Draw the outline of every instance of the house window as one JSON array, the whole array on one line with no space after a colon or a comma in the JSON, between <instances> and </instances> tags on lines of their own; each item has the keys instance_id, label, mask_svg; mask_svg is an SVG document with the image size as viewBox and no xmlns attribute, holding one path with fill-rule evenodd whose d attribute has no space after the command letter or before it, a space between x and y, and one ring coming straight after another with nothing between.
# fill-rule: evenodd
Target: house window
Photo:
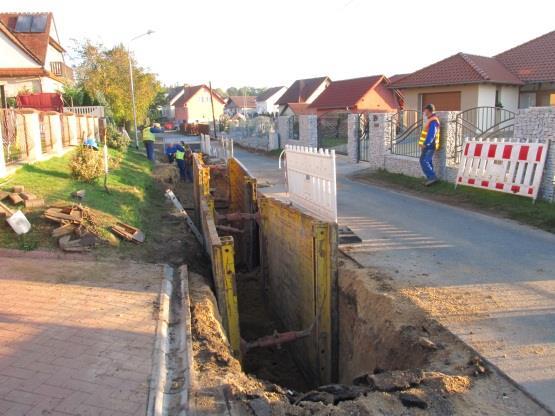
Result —
<instances>
[{"instance_id":1,"label":"house window","mask_svg":"<svg viewBox=\"0 0 555 416\"><path fill-rule=\"evenodd\" d=\"M539 106L555 106L555 91L540 91L542 92L537 92L536 99L536 105Z\"/></svg>"},{"instance_id":2,"label":"house window","mask_svg":"<svg viewBox=\"0 0 555 416\"><path fill-rule=\"evenodd\" d=\"M536 106L536 93L534 92L521 92L519 96L519 108L523 109L531 107Z\"/></svg>"},{"instance_id":3,"label":"house window","mask_svg":"<svg viewBox=\"0 0 555 416\"><path fill-rule=\"evenodd\" d=\"M47 14L39 14L37 15L22 15L18 16L15 26L15 32L26 33L24 32L33 33L41 33L45 31L47 19Z\"/></svg>"}]
</instances>

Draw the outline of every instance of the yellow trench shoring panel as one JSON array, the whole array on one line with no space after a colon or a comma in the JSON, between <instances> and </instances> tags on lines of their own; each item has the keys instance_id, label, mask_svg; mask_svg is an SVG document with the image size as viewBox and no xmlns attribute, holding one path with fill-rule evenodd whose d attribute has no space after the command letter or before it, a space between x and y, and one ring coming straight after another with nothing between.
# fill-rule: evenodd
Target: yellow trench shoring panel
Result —
<instances>
[{"instance_id":1,"label":"yellow trench shoring panel","mask_svg":"<svg viewBox=\"0 0 555 416\"><path fill-rule=\"evenodd\" d=\"M286 330L301 330L312 328L312 336L297 341L291 344L295 359L307 376L321 384L331 383L337 379L337 272L336 268L337 248L337 224L323 222L275 199L259 195L259 200L262 258L262 273L270 304Z\"/></svg>"},{"instance_id":2,"label":"yellow trench shoring panel","mask_svg":"<svg viewBox=\"0 0 555 416\"><path fill-rule=\"evenodd\" d=\"M229 212L234 213L241 213L254 214L258 211L256 191L256 180L238 160L231 157L228 161L228 170L230 193ZM259 263L258 234L259 232L256 220L244 220L235 222L231 225L244 230L235 236L236 262L239 266L243 266L252 271Z\"/></svg>"},{"instance_id":3,"label":"yellow trench shoring panel","mask_svg":"<svg viewBox=\"0 0 555 416\"><path fill-rule=\"evenodd\" d=\"M193 217L197 228L201 226L200 210L202 197L208 197L210 193L210 168L204 164L202 154L198 153L193 153L193 195L195 212Z\"/></svg>"},{"instance_id":4,"label":"yellow trench shoring panel","mask_svg":"<svg viewBox=\"0 0 555 416\"><path fill-rule=\"evenodd\" d=\"M220 314L222 318L222 322L230 343L232 349L235 355L240 358L240 333L236 283L235 278L234 251L233 237L219 237L214 220L214 205L212 199L209 197L201 197L200 203L201 207L201 213L202 231L205 243L205 248L211 260L213 277Z\"/></svg>"}]
</instances>

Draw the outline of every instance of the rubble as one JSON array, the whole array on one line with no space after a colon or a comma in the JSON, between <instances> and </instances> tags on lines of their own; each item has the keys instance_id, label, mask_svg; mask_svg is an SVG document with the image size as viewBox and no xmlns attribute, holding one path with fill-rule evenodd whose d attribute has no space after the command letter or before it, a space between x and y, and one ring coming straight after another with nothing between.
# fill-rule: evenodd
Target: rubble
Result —
<instances>
[{"instance_id":1,"label":"rubble","mask_svg":"<svg viewBox=\"0 0 555 416\"><path fill-rule=\"evenodd\" d=\"M58 238L58 245L62 250L70 252L79 252L88 251L93 247L103 240L98 229L98 225L91 210L81 205L73 205L61 207L50 207L43 213L44 217L61 225L52 231L52 237Z\"/></svg>"},{"instance_id":2,"label":"rubble","mask_svg":"<svg viewBox=\"0 0 555 416\"><path fill-rule=\"evenodd\" d=\"M111 227L112 232L126 240L138 244L143 243L145 239L144 233L139 229L130 225L118 221L115 225Z\"/></svg>"}]
</instances>

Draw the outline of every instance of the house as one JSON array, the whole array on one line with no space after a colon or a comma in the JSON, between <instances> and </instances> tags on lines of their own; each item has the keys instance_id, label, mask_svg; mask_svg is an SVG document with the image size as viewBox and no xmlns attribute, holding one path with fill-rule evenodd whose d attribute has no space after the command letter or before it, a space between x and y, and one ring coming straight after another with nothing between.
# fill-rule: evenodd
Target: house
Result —
<instances>
[{"instance_id":1,"label":"house","mask_svg":"<svg viewBox=\"0 0 555 416\"><path fill-rule=\"evenodd\" d=\"M296 80L275 103L279 106L279 114L283 116L287 105L291 103L303 103L310 104L330 85L331 81L328 76L322 77Z\"/></svg>"},{"instance_id":2,"label":"house","mask_svg":"<svg viewBox=\"0 0 555 416\"><path fill-rule=\"evenodd\" d=\"M311 115L316 115L316 110L311 108L309 103L288 103L283 106L281 111L279 114L282 116L290 116Z\"/></svg>"},{"instance_id":3,"label":"house","mask_svg":"<svg viewBox=\"0 0 555 416\"><path fill-rule=\"evenodd\" d=\"M256 114L273 114L278 113L279 107L275 102L282 96L286 89L284 86L275 87L269 88L265 91L256 97Z\"/></svg>"},{"instance_id":4,"label":"house","mask_svg":"<svg viewBox=\"0 0 555 416\"><path fill-rule=\"evenodd\" d=\"M395 111L399 109L401 97L397 90L388 88L390 81L383 75L372 76L336 81L332 81L329 85L308 107L315 110L318 116L332 112Z\"/></svg>"},{"instance_id":5,"label":"house","mask_svg":"<svg viewBox=\"0 0 555 416\"><path fill-rule=\"evenodd\" d=\"M239 113L246 117L254 115L256 112L256 96L230 96L227 100L224 111L228 116L233 116Z\"/></svg>"},{"instance_id":6,"label":"house","mask_svg":"<svg viewBox=\"0 0 555 416\"><path fill-rule=\"evenodd\" d=\"M501 105L505 108L513 111L517 110L519 89L524 83L502 64L494 58L480 56L463 53L459 53L405 76L401 76L388 86L402 91L404 98L405 108L410 109L422 110L427 104L433 103L438 111L461 111L477 107L488 106L493 107Z\"/></svg>"},{"instance_id":7,"label":"house","mask_svg":"<svg viewBox=\"0 0 555 416\"><path fill-rule=\"evenodd\" d=\"M519 108L526 108L532 106L555 106L555 30L494 56L501 63L521 80L525 84L520 87L518 103Z\"/></svg>"},{"instance_id":8,"label":"house","mask_svg":"<svg viewBox=\"0 0 555 416\"><path fill-rule=\"evenodd\" d=\"M186 86L179 86L175 87L169 87L166 93L167 104L161 108L161 112L162 116L170 120L175 119L175 102L183 95Z\"/></svg>"},{"instance_id":9,"label":"house","mask_svg":"<svg viewBox=\"0 0 555 416\"><path fill-rule=\"evenodd\" d=\"M52 13L0 13L0 106L6 107L8 98L15 97L21 92L44 93L53 93L62 90L64 84L73 82L73 70L65 62L65 49L61 46L54 18Z\"/></svg>"},{"instance_id":10,"label":"house","mask_svg":"<svg viewBox=\"0 0 555 416\"><path fill-rule=\"evenodd\" d=\"M174 101L175 113L175 120L186 123L205 123L213 120L212 109L212 101L214 109L214 119L219 119L223 113L225 102L216 92L212 90L212 99L211 101L210 89L207 85L203 84L195 86L187 86L183 88L183 93Z\"/></svg>"}]
</instances>

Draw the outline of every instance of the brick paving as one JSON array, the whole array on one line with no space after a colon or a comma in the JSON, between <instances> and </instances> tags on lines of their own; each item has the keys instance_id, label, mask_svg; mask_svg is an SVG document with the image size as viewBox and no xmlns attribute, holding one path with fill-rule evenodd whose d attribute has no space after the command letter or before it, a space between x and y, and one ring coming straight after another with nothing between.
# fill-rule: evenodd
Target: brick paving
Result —
<instances>
[{"instance_id":1,"label":"brick paving","mask_svg":"<svg viewBox=\"0 0 555 416\"><path fill-rule=\"evenodd\" d=\"M34 416L145 415L148 385L156 324L156 306L162 274L162 266L127 263L103 263L42 258L36 253L31 257L5 257L0 252L0 399L0 415Z\"/></svg>"}]
</instances>

